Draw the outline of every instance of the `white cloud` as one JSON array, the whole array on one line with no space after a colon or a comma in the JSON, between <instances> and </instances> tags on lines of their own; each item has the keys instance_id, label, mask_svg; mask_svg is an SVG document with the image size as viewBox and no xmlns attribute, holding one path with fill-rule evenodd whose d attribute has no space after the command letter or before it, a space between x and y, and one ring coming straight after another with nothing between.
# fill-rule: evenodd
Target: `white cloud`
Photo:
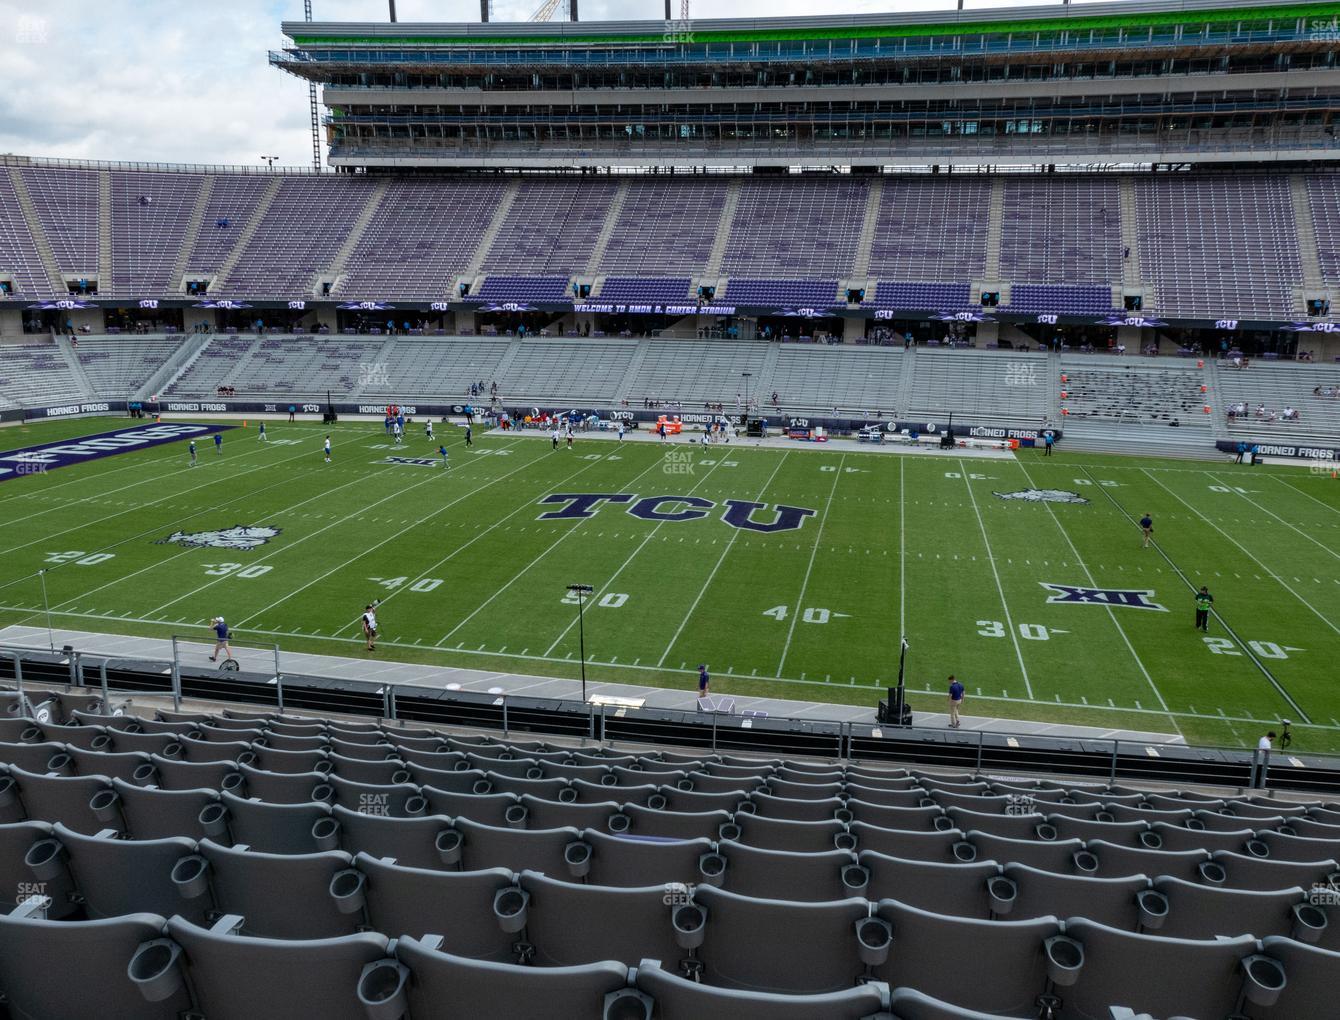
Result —
<instances>
[{"instance_id":1,"label":"white cloud","mask_svg":"<svg viewBox=\"0 0 1340 1020\"><path fill-rule=\"evenodd\" d=\"M306 83L269 66L266 52L281 46L280 22L302 19L301 0L233 0L228 4L171 0L50 0L45 5L0 0L0 152L64 158L258 165L261 155L277 155L284 166L310 163L310 136ZM838 0L832 5L811 0L732 0L724 5L692 0L691 14L739 17L847 13L888 9L884 0ZM396 0L400 21L473 21L479 18L478 0ZM578 0L583 20L662 18L663 0ZM388 17L386 0L313 0L317 20L383 21ZM496 0L494 20L526 20L541 0ZM900 10L928 10L953 6L943 0L903 0ZM1000 5L1000 0L978 0L972 7Z\"/></svg>"}]
</instances>

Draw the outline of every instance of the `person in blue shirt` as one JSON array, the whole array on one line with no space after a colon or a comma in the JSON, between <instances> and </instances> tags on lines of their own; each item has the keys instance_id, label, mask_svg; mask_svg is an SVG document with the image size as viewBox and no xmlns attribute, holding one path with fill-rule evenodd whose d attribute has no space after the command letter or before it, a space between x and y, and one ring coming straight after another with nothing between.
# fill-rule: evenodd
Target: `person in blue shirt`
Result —
<instances>
[{"instance_id":1,"label":"person in blue shirt","mask_svg":"<svg viewBox=\"0 0 1340 1020\"><path fill-rule=\"evenodd\" d=\"M702 698L707 696L709 692L710 677L708 673L706 664L700 664L698 667L698 697Z\"/></svg>"},{"instance_id":2,"label":"person in blue shirt","mask_svg":"<svg viewBox=\"0 0 1340 1020\"><path fill-rule=\"evenodd\" d=\"M1153 531L1153 523L1151 515L1146 512L1139 522L1141 528L1143 533L1143 547L1148 548L1152 539Z\"/></svg>"},{"instance_id":3,"label":"person in blue shirt","mask_svg":"<svg viewBox=\"0 0 1340 1020\"><path fill-rule=\"evenodd\" d=\"M189 462L191 467L197 466L197 448L194 440L189 441Z\"/></svg>"},{"instance_id":4,"label":"person in blue shirt","mask_svg":"<svg viewBox=\"0 0 1340 1020\"><path fill-rule=\"evenodd\" d=\"M223 650L226 658L232 658L232 653L228 642L230 633L225 621L221 616L211 619L211 626L215 633L216 639L213 654L208 658L212 662L216 661L219 651Z\"/></svg>"},{"instance_id":5,"label":"person in blue shirt","mask_svg":"<svg viewBox=\"0 0 1340 1020\"><path fill-rule=\"evenodd\" d=\"M213 437L217 455L222 455L222 442L223 442L221 433L216 432Z\"/></svg>"},{"instance_id":6,"label":"person in blue shirt","mask_svg":"<svg viewBox=\"0 0 1340 1020\"><path fill-rule=\"evenodd\" d=\"M266 424L263 420L259 424L258 441L267 442Z\"/></svg>"},{"instance_id":7,"label":"person in blue shirt","mask_svg":"<svg viewBox=\"0 0 1340 1020\"><path fill-rule=\"evenodd\" d=\"M1055 439L1054 433L1050 430L1046 430L1043 437L1044 441L1044 456L1051 456L1053 452L1053 447Z\"/></svg>"},{"instance_id":8,"label":"person in blue shirt","mask_svg":"<svg viewBox=\"0 0 1340 1020\"><path fill-rule=\"evenodd\" d=\"M449 454L447 449L444 444L439 446L438 451L442 458L443 468L448 470L449 466Z\"/></svg>"},{"instance_id":9,"label":"person in blue shirt","mask_svg":"<svg viewBox=\"0 0 1340 1020\"><path fill-rule=\"evenodd\" d=\"M961 727L960 710L964 696L965 688L952 674L949 678L948 696L949 700L949 728L957 728Z\"/></svg>"}]
</instances>

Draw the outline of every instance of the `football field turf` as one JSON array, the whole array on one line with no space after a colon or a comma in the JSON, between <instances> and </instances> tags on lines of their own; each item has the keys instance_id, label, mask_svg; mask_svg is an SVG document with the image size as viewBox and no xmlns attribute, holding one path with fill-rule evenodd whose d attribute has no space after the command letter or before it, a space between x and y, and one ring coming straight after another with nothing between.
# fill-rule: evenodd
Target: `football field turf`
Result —
<instances>
[{"instance_id":1,"label":"football field turf","mask_svg":"<svg viewBox=\"0 0 1340 1020\"><path fill-rule=\"evenodd\" d=\"M589 678L690 688L697 663L708 663L715 691L872 705L897 675L899 636L906 633L913 708L941 711L949 673L966 683L969 713L1184 734L1189 742L1244 746L1283 717L1295 721L1296 749L1340 751L1340 481L1303 469L1068 454L974 459L928 451L894 455L806 444L782 449L579 438L571 452L535 435L481 435L467 451L458 425L438 425L452 453L448 471L415 424L402 447L392 447L379 422L269 424L270 442L258 443L254 424L225 431L222 456L205 436L193 469L183 440L0 482L0 624L44 625L41 569L55 626L156 636L189 634L205 640L207 619L222 614L242 642L276 642L287 649L564 676L578 674L577 612L567 584L593 585L584 615ZM0 447L8 450L133 426L125 420L96 419L0 429ZM382 634L376 653L361 652L359 614L376 597ZM1193 591L1205 583L1216 600L1208 635L1193 629ZM254 528L255 548L215 547L234 527ZM1151 513L1158 543L1145 549L1135 520ZM334 462L324 464L320 445L330 430Z\"/></svg>"}]
</instances>

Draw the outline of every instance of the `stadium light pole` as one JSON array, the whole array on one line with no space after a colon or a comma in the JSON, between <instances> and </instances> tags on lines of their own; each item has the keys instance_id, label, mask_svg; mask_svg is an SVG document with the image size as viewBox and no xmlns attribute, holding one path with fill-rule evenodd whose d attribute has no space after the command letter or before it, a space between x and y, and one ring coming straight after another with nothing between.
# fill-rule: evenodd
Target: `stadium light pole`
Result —
<instances>
[{"instance_id":1,"label":"stadium light pole","mask_svg":"<svg viewBox=\"0 0 1340 1020\"><path fill-rule=\"evenodd\" d=\"M900 655L899 659L895 722L900 725L903 718L903 709L905 701L904 671L906 655L909 644L904 634L900 641ZM894 706L890 705L890 710L894 711Z\"/></svg>"},{"instance_id":2,"label":"stadium light pole","mask_svg":"<svg viewBox=\"0 0 1340 1020\"><path fill-rule=\"evenodd\" d=\"M270 170L273 171L274 164L280 157L273 155L261 155L261 160L267 163Z\"/></svg>"},{"instance_id":3,"label":"stadium light pole","mask_svg":"<svg viewBox=\"0 0 1340 1020\"><path fill-rule=\"evenodd\" d=\"M741 374L744 380L745 398L745 404L744 409L747 422L750 408L749 383L753 373L746 371Z\"/></svg>"},{"instance_id":4,"label":"stadium light pole","mask_svg":"<svg viewBox=\"0 0 1340 1020\"><path fill-rule=\"evenodd\" d=\"M592 586L585 584L568 584L567 590L577 595L579 631L579 649L582 691L582 702L586 704L586 667L584 643L584 619L583 615L584 599L595 591Z\"/></svg>"}]
</instances>

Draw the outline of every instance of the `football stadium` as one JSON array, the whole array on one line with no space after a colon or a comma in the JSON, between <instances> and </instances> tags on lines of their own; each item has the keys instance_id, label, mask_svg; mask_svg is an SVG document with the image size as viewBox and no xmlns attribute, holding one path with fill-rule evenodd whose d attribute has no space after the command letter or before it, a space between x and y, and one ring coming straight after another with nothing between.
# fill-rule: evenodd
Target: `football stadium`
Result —
<instances>
[{"instance_id":1,"label":"football stadium","mask_svg":"<svg viewBox=\"0 0 1340 1020\"><path fill-rule=\"evenodd\" d=\"M146 1020L525 1018L632 1020L1334 1020L1340 1013L1340 284L1340 2L1148 0L708 19L668 2L637 20L593 20L572 0L508 21L486 0L474 22L400 21L392 0L377 21L320 21L320 0L292 6L262 72L308 96L310 163L250 166L0 155L0 1018Z\"/></svg>"}]
</instances>

